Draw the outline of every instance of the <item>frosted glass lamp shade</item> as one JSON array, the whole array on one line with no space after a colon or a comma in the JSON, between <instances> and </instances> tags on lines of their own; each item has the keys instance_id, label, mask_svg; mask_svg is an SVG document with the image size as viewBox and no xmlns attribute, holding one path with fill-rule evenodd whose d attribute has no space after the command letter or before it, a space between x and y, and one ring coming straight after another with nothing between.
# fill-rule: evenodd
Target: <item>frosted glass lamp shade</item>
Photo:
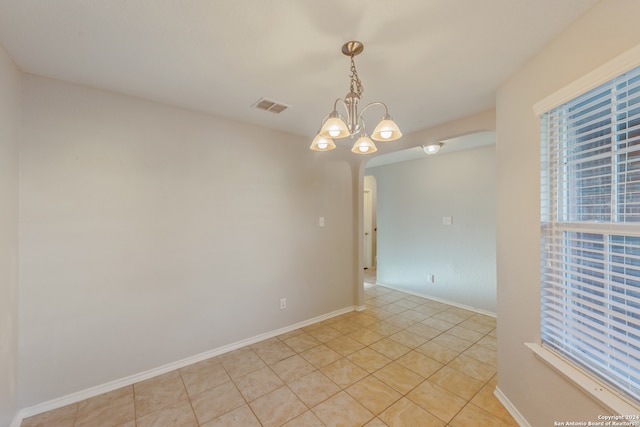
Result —
<instances>
[{"instance_id":1,"label":"frosted glass lamp shade","mask_svg":"<svg viewBox=\"0 0 640 427\"><path fill-rule=\"evenodd\" d=\"M359 138L354 145L351 151L358 154L368 154L377 151L377 149L374 143L368 136L364 135Z\"/></svg>"},{"instance_id":2,"label":"frosted glass lamp shade","mask_svg":"<svg viewBox=\"0 0 640 427\"><path fill-rule=\"evenodd\" d=\"M381 120L372 133L371 138L377 141L391 141L399 139L403 135L394 121L389 118L385 118Z\"/></svg>"},{"instance_id":3,"label":"frosted glass lamp shade","mask_svg":"<svg viewBox=\"0 0 640 427\"><path fill-rule=\"evenodd\" d=\"M351 135L345 123L336 113L335 116L332 112L332 114L326 121L322 126L320 130L319 135L326 138L343 138Z\"/></svg>"},{"instance_id":4,"label":"frosted glass lamp shade","mask_svg":"<svg viewBox=\"0 0 640 427\"><path fill-rule=\"evenodd\" d=\"M323 137L319 135L317 135L312 142L310 149L316 151L327 151L335 149L336 145L332 139Z\"/></svg>"}]
</instances>

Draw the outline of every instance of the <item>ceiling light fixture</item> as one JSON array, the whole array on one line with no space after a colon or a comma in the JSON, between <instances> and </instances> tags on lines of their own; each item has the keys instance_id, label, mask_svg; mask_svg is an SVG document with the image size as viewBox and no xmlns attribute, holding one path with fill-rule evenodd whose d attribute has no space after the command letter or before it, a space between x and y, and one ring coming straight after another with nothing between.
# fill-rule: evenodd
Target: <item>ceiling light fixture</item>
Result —
<instances>
[{"instance_id":1,"label":"ceiling light fixture","mask_svg":"<svg viewBox=\"0 0 640 427\"><path fill-rule=\"evenodd\" d=\"M350 92L346 96L344 100L339 98L334 102L333 111L323 119L321 127L309 149L316 151L326 151L337 148L333 140L348 137L353 138L359 136L351 151L358 154L374 153L377 149L373 141L391 141L399 139L402 135L398 127L393 121L385 104L381 102L373 102L367 105L358 113L358 104L363 93L364 89L358 75L353 57L363 52L363 43L356 41L349 41L342 46L342 53L351 58ZM375 105L380 105L384 107L385 113L381 120L371 134L371 138L367 135L362 115L368 108ZM337 106L340 101L345 108L347 117L344 117L337 112Z\"/></svg>"},{"instance_id":2,"label":"ceiling light fixture","mask_svg":"<svg viewBox=\"0 0 640 427\"><path fill-rule=\"evenodd\" d=\"M428 155L433 155L439 152L440 148L444 145L440 142L435 142L426 145L422 145L422 148L424 152Z\"/></svg>"}]
</instances>

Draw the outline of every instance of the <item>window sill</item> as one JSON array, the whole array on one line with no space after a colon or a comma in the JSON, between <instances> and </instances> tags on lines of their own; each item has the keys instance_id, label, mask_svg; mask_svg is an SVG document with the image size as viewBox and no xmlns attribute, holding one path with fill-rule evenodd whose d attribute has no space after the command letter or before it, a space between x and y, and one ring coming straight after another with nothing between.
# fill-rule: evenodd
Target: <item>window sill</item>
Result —
<instances>
[{"instance_id":1,"label":"window sill","mask_svg":"<svg viewBox=\"0 0 640 427\"><path fill-rule=\"evenodd\" d=\"M524 343L528 348L532 350L535 355L546 364L575 385L580 388L589 396L615 414L622 415L631 415L640 414L640 409L624 399L584 373L551 351L535 343Z\"/></svg>"}]
</instances>

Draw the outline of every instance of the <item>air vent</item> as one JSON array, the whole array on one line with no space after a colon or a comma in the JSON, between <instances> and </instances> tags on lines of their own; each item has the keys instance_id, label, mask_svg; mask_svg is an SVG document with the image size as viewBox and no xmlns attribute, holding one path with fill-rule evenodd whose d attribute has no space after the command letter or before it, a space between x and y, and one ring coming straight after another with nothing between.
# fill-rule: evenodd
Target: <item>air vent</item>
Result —
<instances>
[{"instance_id":1,"label":"air vent","mask_svg":"<svg viewBox=\"0 0 640 427\"><path fill-rule=\"evenodd\" d=\"M288 108L288 106L279 102L271 100L265 98L261 98L252 106L258 109L271 112L275 114L279 114Z\"/></svg>"}]
</instances>

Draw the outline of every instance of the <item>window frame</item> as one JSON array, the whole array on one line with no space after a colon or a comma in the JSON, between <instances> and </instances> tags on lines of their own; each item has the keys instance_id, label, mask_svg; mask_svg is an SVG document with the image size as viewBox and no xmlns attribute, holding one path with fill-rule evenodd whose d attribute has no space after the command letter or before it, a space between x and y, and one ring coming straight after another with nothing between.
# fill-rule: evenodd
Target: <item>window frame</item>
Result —
<instances>
[{"instance_id":1,"label":"window frame","mask_svg":"<svg viewBox=\"0 0 640 427\"><path fill-rule=\"evenodd\" d=\"M563 356L541 345L542 338L536 343L525 343L529 348L543 361L574 383L582 388L600 403L621 414L628 413L637 413L639 408L638 402L627 399L603 384L601 380ZM593 89L634 68L640 66L640 46L636 46L593 71L542 100L534 105L534 112L539 116L588 92ZM575 226L582 231L593 231L611 233L610 224L600 224L596 222L581 223L576 221ZM637 230L638 224L623 224L616 225L616 232L628 233ZM612 170L611 174L616 180L617 174ZM616 156L616 152L612 151L611 156ZM545 250L542 244L541 252ZM614 182L612 187L617 188ZM614 196L614 201L618 198Z\"/></svg>"}]
</instances>

